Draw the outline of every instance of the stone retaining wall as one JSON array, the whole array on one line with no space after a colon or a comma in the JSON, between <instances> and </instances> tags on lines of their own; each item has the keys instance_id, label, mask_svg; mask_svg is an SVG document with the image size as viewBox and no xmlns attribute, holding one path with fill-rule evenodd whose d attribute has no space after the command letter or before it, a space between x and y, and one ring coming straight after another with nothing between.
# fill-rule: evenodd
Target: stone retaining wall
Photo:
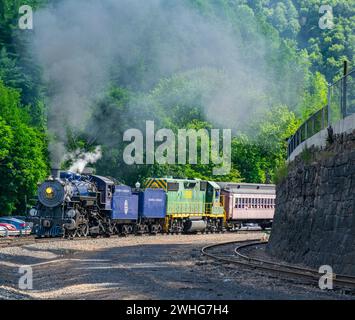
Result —
<instances>
[{"instance_id":1,"label":"stone retaining wall","mask_svg":"<svg viewBox=\"0 0 355 320\"><path fill-rule=\"evenodd\" d=\"M326 147L320 150L315 147L305 150L289 164L287 175L277 186L276 208L272 232L267 250L271 254L292 263L303 263L315 269L322 265L331 265L336 273L355 275L355 129L352 133L336 135L332 144L328 142Z\"/></svg>"}]
</instances>

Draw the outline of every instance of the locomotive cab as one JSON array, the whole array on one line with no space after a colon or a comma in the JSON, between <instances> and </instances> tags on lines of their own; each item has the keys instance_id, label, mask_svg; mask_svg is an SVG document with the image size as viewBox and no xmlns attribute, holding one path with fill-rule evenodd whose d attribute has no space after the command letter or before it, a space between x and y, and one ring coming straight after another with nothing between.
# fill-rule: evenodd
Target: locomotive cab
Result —
<instances>
[{"instance_id":1,"label":"locomotive cab","mask_svg":"<svg viewBox=\"0 0 355 320\"><path fill-rule=\"evenodd\" d=\"M207 181L206 184L207 184L206 197L206 213L223 218L224 218L224 208L222 204L222 200L221 189L219 185L214 182L210 181Z\"/></svg>"},{"instance_id":2,"label":"locomotive cab","mask_svg":"<svg viewBox=\"0 0 355 320\"><path fill-rule=\"evenodd\" d=\"M100 209L110 211L112 208L112 200L115 189L114 182L111 180L107 178L101 176L95 175L91 176L91 181L95 183L99 192L99 198L98 200Z\"/></svg>"}]
</instances>

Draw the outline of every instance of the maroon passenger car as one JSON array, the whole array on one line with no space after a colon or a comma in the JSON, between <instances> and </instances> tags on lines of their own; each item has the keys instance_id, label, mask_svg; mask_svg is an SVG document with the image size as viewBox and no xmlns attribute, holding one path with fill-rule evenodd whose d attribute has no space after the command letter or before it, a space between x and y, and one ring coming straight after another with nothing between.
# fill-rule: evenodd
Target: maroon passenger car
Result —
<instances>
[{"instance_id":1,"label":"maroon passenger car","mask_svg":"<svg viewBox=\"0 0 355 320\"><path fill-rule=\"evenodd\" d=\"M275 192L275 185L271 184L232 183L226 183L220 182L219 184L222 190L221 192L225 210L228 229L239 229L243 224L250 223L256 223L262 228L271 227L274 214L276 193Z\"/></svg>"}]
</instances>

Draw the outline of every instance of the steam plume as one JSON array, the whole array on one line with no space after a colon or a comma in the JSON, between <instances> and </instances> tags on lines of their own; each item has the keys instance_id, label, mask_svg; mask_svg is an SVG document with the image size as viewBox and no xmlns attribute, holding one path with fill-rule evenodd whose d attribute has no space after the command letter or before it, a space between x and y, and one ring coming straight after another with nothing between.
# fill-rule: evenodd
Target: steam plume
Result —
<instances>
[{"instance_id":1,"label":"steam plume","mask_svg":"<svg viewBox=\"0 0 355 320\"><path fill-rule=\"evenodd\" d=\"M88 163L92 164L99 160L102 156L101 146L97 146L93 152L83 152L83 151L79 149L74 152L70 153L66 155L66 159L69 160L74 161L69 170L70 171L78 173L82 173Z\"/></svg>"},{"instance_id":2,"label":"steam plume","mask_svg":"<svg viewBox=\"0 0 355 320\"><path fill-rule=\"evenodd\" d=\"M44 78L49 87L48 127L52 137L50 147L53 166L58 166L66 153L65 147L68 127L75 132L84 131L90 115L92 106L112 82L116 84L136 90L149 92L160 79L169 77L176 73L197 70L205 67L223 71L223 76L217 71L205 89L198 78L193 80L199 85L199 95L204 103L204 111L206 118L216 125L226 128L239 128L248 123L249 119L270 105L272 99L289 105L290 100L294 105L299 88L299 81L304 75L293 70L291 66L284 66L282 70L289 70L280 77L270 64L268 56L273 44L262 34L258 32L256 19L244 4L235 5L235 11L240 15L239 29L220 19L207 18L201 15L188 4L194 1L143 0L62 0L37 12L34 17L35 29L33 49L44 72ZM126 117L141 117L140 113L136 111ZM94 122L87 133L96 132ZM182 105L186 97L182 96L176 97ZM168 108L171 102L168 97L164 102ZM117 121L110 121L115 126L121 126ZM150 113L150 119L158 116ZM273 88L280 88L276 93Z\"/></svg>"}]
</instances>

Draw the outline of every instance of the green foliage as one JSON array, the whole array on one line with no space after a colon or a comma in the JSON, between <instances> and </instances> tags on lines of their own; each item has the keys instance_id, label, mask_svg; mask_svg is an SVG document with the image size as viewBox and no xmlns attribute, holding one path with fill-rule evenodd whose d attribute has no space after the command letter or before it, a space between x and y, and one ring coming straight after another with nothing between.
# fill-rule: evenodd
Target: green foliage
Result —
<instances>
[{"instance_id":1,"label":"green foliage","mask_svg":"<svg viewBox=\"0 0 355 320\"><path fill-rule=\"evenodd\" d=\"M266 179L266 165L267 159L261 154L259 146L245 135L241 135L232 139L232 162L240 172L242 178L244 182L256 183L265 182L270 179Z\"/></svg>"},{"instance_id":2,"label":"green foliage","mask_svg":"<svg viewBox=\"0 0 355 320\"><path fill-rule=\"evenodd\" d=\"M3 47L0 52L0 79L8 86L15 88L21 88L24 84L23 78L23 74L21 68L16 64L16 60L13 59L15 58L11 58L5 47Z\"/></svg>"},{"instance_id":3,"label":"green foliage","mask_svg":"<svg viewBox=\"0 0 355 320\"><path fill-rule=\"evenodd\" d=\"M47 173L47 150L45 130L46 121L44 116L45 112L44 98L41 92L42 90L39 70L25 49L26 42L31 35L31 31L22 31L18 30L19 7L23 5L30 5L34 10L48 1L44 0L0 0L0 7L0 142L0 178L1 182L0 189L0 214L8 214L13 212L24 213L25 209L25 198L29 199L34 196L38 182L44 179Z\"/></svg>"},{"instance_id":4,"label":"green foliage","mask_svg":"<svg viewBox=\"0 0 355 320\"><path fill-rule=\"evenodd\" d=\"M244 135L236 137L233 141L232 149L233 151L232 156L233 162L240 171L242 176L246 181L255 183L264 182L270 182L274 180L275 174L275 169L281 165L285 159L285 153L287 146L287 138L294 134L300 123L293 112L289 111L288 107L281 105L273 107L259 116L251 125L251 131L248 137Z\"/></svg>"},{"instance_id":5,"label":"green foliage","mask_svg":"<svg viewBox=\"0 0 355 320\"><path fill-rule=\"evenodd\" d=\"M355 47L355 37L354 33L355 25L354 17L355 13L355 2L347 0L331 0L326 2L319 0L289 0L280 2L275 0L248 0L248 5L253 8L257 15L261 16L275 28L282 37L297 40L297 45L299 49L306 49L309 55L309 59L312 65L312 72L318 71L324 75L329 83L340 75L344 59L352 62L354 57ZM330 29L321 29L319 26L319 21L323 14L319 13L320 6L326 4L332 6L334 27Z\"/></svg>"},{"instance_id":6,"label":"green foliage","mask_svg":"<svg viewBox=\"0 0 355 320\"><path fill-rule=\"evenodd\" d=\"M314 113L327 105L327 100L328 86L326 81L323 75L317 72L310 77L309 84L307 90L305 90L302 100L299 107L299 115L302 120L308 119L310 115L314 114Z\"/></svg>"},{"instance_id":7,"label":"green foliage","mask_svg":"<svg viewBox=\"0 0 355 320\"><path fill-rule=\"evenodd\" d=\"M9 155L10 151L11 145L13 142L13 133L10 126L6 124L5 119L4 121L0 115L0 134L1 138L0 143L0 160L1 162Z\"/></svg>"},{"instance_id":8,"label":"green foliage","mask_svg":"<svg viewBox=\"0 0 355 320\"><path fill-rule=\"evenodd\" d=\"M28 107L33 117L33 124L43 128L44 124L43 118L44 104L43 87L41 83L41 75L39 67L35 63L30 51L27 47L34 31L28 30L19 30L18 23L20 17L19 10L20 6L25 5L30 5L34 10L48 2L45 0L0 0L0 78L6 86L17 89L21 94L20 98L23 105Z\"/></svg>"},{"instance_id":9,"label":"green foliage","mask_svg":"<svg viewBox=\"0 0 355 320\"><path fill-rule=\"evenodd\" d=\"M35 194L37 183L46 177L47 171L46 147L44 134L29 125L30 118L26 111L20 106L20 95L16 90L7 88L0 82L0 132L1 136L0 151L0 175L1 179L0 190L0 214L6 214L16 211L25 210L25 196L28 200Z\"/></svg>"},{"instance_id":10,"label":"green foliage","mask_svg":"<svg viewBox=\"0 0 355 320\"><path fill-rule=\"evenodd\" d=\"M303 161L306 165L310 164L313 158L313 154L311 150L306 146L304 150L300 153L300 157Z\"/></svg>"},{"instance_id":11,"label":"green foliage","mask_svg":"<svg viewBox=\"0 0 355 320\"><path fill-rule=\"evenodd\" d=\"M355 47L354 34L355 20L354 22L355 9L355 5L354 1L342 0L334 0L326 2L333 8L334 26L332 29L322 29L318 27L318 22L321 15L318 13L319 7L324 2L317 0L296 0L295 4L302 16L305 22L301 29L299 36L301 46L306 47L310 54L313 70L319 71L326 76L329 83L342 72L342 66L344 59L353 62Z\"/></svg>"}]
</instances>

